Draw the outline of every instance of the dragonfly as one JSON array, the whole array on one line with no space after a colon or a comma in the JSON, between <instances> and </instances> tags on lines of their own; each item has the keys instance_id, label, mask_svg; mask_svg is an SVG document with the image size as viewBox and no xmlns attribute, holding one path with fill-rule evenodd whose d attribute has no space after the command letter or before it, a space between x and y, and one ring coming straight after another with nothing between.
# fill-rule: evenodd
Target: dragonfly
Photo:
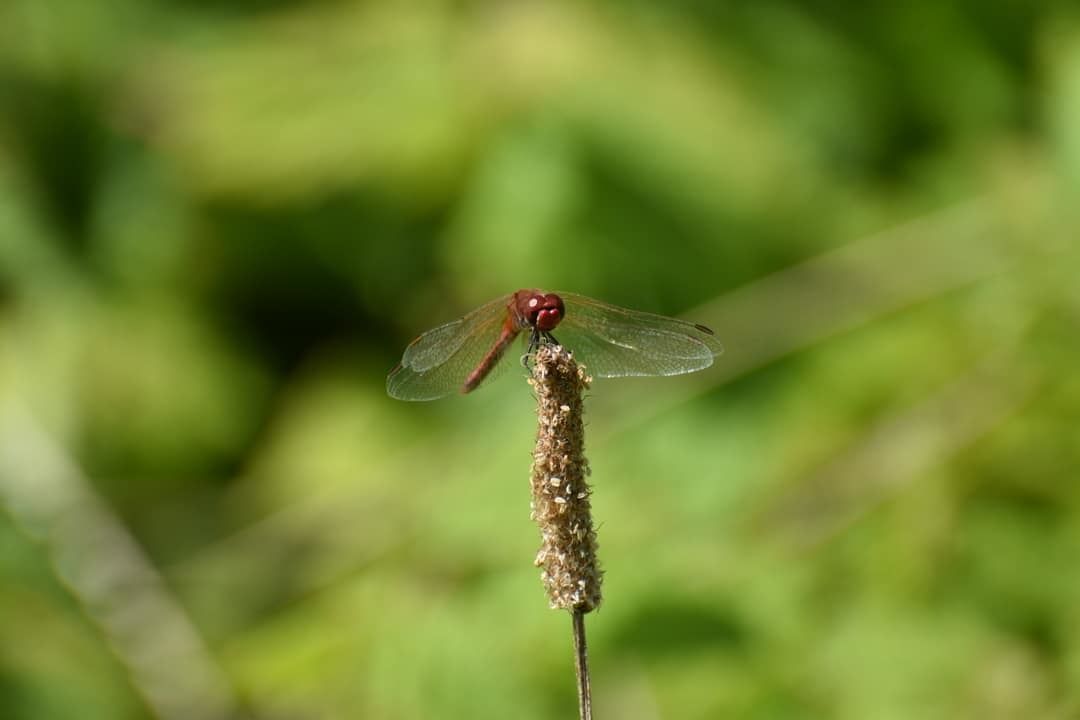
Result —
<instances>
[{"instance_id":1,"label":"dragonfly","mask_svg":"<svg viewBox=\"0 0 1080 720\"><path fill-rule=\"evenodd\" d=\"M700 324L617 306L574 293L523 289L491 301L460 318L423 333L408 345L399 364L390 371L386 382L389 396L406 401L431 401L457 392L470 393L507 364L500 361L519 335L528 343L523 362L542 343L560 344L571 351L593 377L666 376L689 373L708 368L723 349L710 328Z\"/></svg>"}]
</instances>

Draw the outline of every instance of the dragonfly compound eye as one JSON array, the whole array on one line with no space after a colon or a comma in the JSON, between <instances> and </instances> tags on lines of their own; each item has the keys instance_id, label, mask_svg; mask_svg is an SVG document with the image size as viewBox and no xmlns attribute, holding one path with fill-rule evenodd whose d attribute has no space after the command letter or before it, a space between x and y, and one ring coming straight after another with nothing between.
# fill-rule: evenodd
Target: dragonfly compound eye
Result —
<instances>
[{"instance_id":1,"label":"dragonfly compound eye","mask_svg":"<svg viewBox=\"0 0 1080 720\"><path fill-rule=\"evenodd\" d=\"M537 329L543 332L548 332L554 329L564 317L565 311L562 299L557 294L547 294L535 298L538 302L530 320Z\"/></svg>"}]
</instances>

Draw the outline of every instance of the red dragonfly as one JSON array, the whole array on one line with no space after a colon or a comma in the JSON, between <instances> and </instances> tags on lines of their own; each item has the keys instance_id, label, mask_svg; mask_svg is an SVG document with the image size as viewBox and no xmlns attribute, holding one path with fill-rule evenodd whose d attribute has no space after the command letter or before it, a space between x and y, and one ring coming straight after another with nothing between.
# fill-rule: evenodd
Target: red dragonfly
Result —
<instances>
[{"instance_id":1,"label":"red dragonfly","mask_svg":"<svg viewBox=\"0 0 1080 720\"><path fill-rule=\"evenodd\" d=\"M548 293L533 289L524 289L489 302L461 318L425 332L408 345L399 364L387 375L387 394L401 400L420 401L440 398L455 392L470 393L502 365L499 361L517 336L527 331L528 353L544 342L560 343L573 352L593 377L654 376L678 375L708 368L723 349L708 327L668 317L622 308L573 293ZM559 341L552 333L558 327Z\"/></svg>"}]
</instances>

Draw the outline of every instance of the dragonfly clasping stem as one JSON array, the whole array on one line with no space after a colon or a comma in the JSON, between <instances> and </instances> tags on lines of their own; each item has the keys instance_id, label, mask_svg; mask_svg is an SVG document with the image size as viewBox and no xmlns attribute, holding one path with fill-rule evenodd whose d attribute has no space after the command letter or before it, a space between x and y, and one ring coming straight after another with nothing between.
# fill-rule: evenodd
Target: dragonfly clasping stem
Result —
<instances>
[{"instance_id":1,"label":"dragonfly clasping stem","mask_svg":"<svg viewBox=\"0 0 1080 720\"><path fill-rule=\"evenodd\" d=\"M543 344L559 345L557 339L549 332L540 330L533 328L526 351L521 358L521 363L523 367L531 372L529 360L536 350Z\"/></svg>"}]
</instances>

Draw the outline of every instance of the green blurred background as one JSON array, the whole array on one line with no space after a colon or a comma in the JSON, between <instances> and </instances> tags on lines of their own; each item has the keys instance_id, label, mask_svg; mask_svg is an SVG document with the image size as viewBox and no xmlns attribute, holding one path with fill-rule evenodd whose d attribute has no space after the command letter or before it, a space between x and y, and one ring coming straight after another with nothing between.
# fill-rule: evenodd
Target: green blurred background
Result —
<instances>
[{"instance_id":1,"label":"green blurred background","mask_svg":"<svg viewBox=\"0 0 1080 720\"><path fill-rule=\"evenodd\" d=\"M0 11L0 714L4 719L279 718L569 718L576 712L567 616L548 610L532 559L540 539L529 518L528 471L535 421L529 388L515 371L468 397L415 405L386 398L383 377L415 334L520 286L564 289L712 325L727 349L711 370L680 378L597 381L587 404L606 604L588 619L598 718L1028 719L1080 717L1080 373L1080 212L1080 13L1073 2L584 2L3 0Z\"/></svg>"}]
</instances>

